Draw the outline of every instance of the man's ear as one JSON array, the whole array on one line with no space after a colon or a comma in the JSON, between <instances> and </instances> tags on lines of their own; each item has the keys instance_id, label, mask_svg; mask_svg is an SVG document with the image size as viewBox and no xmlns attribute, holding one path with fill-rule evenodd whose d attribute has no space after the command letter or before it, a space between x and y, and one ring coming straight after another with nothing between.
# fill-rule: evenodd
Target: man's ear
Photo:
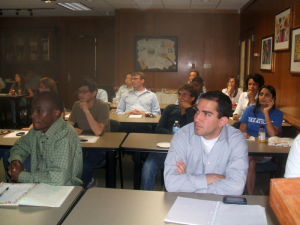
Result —
<instances>
[{"instance_id":1,"label":"man's ear","mask_svg":"<svg viewBox=\"0 0 300 225\"><path fill-rule=\"evenodd\" d=\"M228 121L228 118L226 117L222 117L219 122L219 127L223 127Z\"/></svg>"}]
</instances>

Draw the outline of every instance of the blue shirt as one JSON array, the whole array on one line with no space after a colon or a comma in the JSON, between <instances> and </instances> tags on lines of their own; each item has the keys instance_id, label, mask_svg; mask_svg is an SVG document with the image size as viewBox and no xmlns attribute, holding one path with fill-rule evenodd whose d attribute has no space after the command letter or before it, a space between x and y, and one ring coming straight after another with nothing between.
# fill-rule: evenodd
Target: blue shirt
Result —
<instances>
[{"instance_id":1,"label":"blue shirt","mask_svg":"<svg viewBox=\"0 0 300 225\"><path fill-rule=\"evenodd\" d=\"M146 89L144 89L144 91L138 95L138 93L133 89L130 90L130 91L121 95L121 99L117 108L116 113L119 114L123 114L129 111L137 109L138 110L144 111L146 113L152 113L156 115L160 115L161 114L158 100L155 94L151 92Z\"/></svg>"},{"instance_id":2,"label":"blue shirt","mask_svg":"<svg viewBox=\"0 0 300 225\"><path fill-rule=\"evenodd\" d=\"M119 102L122 94L125 93L127 93L129 91L127 85L125 84L121 86L116 94L116 101Z\"/></svg>"},{"instance_id":3,"label":"blue shirt","mask_svg":"<svg viewBox=\"0 0 300 225\"><path fill-rule=\"evenodd\" d=\"M106 91L102 89L98 89L97 96L96 94L96 99L99 99L105 102L108 102L108 96Z\"/></svg>"},{"instance_id":4,"label":"blue shirt","mask_svg":"<svg viewBox=\"0 0 300 225\"><path fill-rule=\"evenodd\" d=\"M264 125L266 134L266 137L270 137L269 136L266 125L264 113L260 110L259 106L257 109L256 116L254 115L253 110L255 106L253 105L248 107L247 107L244 112L240 121L246 124L247 125L247 129L246 131L249 135L254 137L258 137L258 135L259 129L261 125ZM281 128L283 118L283 114L280 110L276 109L271 109L269 112L270 118L274 126L276 126L280 128L279 133L280 133L282 129Z\"/></svg>"}]
</instances>

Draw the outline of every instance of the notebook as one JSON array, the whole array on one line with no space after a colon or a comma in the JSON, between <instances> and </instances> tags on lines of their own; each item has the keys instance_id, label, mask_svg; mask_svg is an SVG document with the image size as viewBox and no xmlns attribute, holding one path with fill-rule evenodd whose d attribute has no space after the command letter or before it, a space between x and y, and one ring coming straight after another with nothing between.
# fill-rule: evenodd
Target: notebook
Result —
<instances>
[{"instance_id":1,"label":"notebook","mask_svg":"<svg viewBox=\"0 0 300 225\"><path fill-rule=\"evenodd\" d=\"M241 225L239 224L248 225L267 225L267 221L264 207L257 205L243 205L225 204L219 201L213 201L194 199L181 197L177 197L175 202L166 217L164 221L171 223L187 224L200 225L228 224L233 225Z\"/></svg>"},{"instance_id":2,"label":"notebook","mask_svg":"<svg viewBox=\"0 0 300 225\"><path fill-rule=\"evenodd\" d=\"M0 196L0 206L13 206L24 205L32 206L55 207L60 207L72 190L73 190L74 186L54 186L42 183L37 184L23 183L1 183L0 186L0 193L2 192L1 190L7 190ZM5 189L8 187L8 190Z\"/></svg>"}]
</instances>

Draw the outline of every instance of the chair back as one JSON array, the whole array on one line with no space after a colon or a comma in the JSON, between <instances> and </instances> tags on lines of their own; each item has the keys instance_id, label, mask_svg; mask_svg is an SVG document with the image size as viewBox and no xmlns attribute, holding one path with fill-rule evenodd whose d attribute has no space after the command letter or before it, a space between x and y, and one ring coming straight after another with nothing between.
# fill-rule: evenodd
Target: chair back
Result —
<instances>
[{"instance_id":1,"label":"chair back","mask_svg":"<svg viewBox=\"0 0 300 225\"><path fill-rule=\"evenodd\" d=\"M120 122L115 120L110 119L110 132L118 132L120 127Z\"/></svg>"}]
</instances>

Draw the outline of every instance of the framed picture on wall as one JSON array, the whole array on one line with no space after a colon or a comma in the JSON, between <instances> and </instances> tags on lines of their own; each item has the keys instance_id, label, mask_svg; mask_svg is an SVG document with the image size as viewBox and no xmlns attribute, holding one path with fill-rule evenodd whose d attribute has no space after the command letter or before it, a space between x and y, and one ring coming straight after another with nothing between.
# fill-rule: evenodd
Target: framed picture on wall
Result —
<instances>
[{"instance_id":1,"label":"framed picture on wall","mask_svg":"<svg viewBox=\"0 0 300 225\"><path fill-rule=\"evenodd\" d=\"M177 72L178 68L178 36L136 36L134 39L134 71L153 72Z\"/></svg>"},{"instance_id":2,"label":"framed picture on wall","mask_svg":"<svg viewBox=\"0 0 300 225\"><path fill-rule=\"evenodd\" d=\"M291 56L290 69L290 73L300 75L300 26L299 26L292 29L291 46Z\"/></svg>"},{"instance_id":3,"label":"framed picture on wall","mask_svg":"<svg viewBox=\"0 0 300 225\"><path fill-rule=\"evenodd\" d=\"M263 70L274 72L274 65L273 54L274 54L272 50L273 42L273 36L268 36L263 38L262 37L261 46L261 54L260 69Z\"/></svg>"},{"instance_id":4,"label":"framed picture on wall","mask_svg":"<svg viewBox=\"0 0 300 225\"><path fill-rule=\"evenodd\" d=\"M293 23L293 6L291 6L281 11L275 15L275 24L274 43L274 51L290 50L289 49L290 43L290 33Z\"/></svg>"}]
</instances>

